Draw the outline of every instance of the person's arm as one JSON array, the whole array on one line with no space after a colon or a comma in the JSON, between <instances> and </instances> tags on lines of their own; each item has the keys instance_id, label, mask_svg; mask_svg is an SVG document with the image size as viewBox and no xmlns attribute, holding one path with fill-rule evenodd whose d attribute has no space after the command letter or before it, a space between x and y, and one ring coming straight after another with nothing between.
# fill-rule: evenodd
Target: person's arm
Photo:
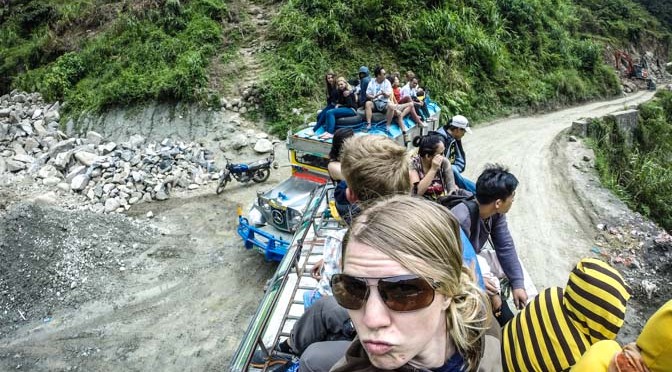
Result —
<instances>
[{"instance_id":1,"label":"person's arm","mask_svg":"<svg viewBox=\"0 0 672 372\"><path fill-rule=\"evenodd\" d=\"M455 140L452 145L454 148L455 154L455 158L453 162L453 166L460 174L464 171L466 167L466 157L462 146L461 141Z\"/></svg>"},{"instance_id":2,"label":"person's arm","mask_svg":"<svg viewBox=\"0 0 672 372\"><path fill-rule=\"evenodd\" d=\"M375 100L373 99L377 98L373 81L370 81L367 87L366 93L366 97L370 100Z\"/></svg>"},{"instance_id":3,"label":"person's arm","mask_svg":"<svg viewBox=\"0 0 672 372\"><path fill-rule=\"evenodd\" d=\"M381 95L387 98L389 98L392 94L392 87L390 82L389 84L389 80L386 79L383 83L381 89Z\"/></svg>"},{"instance_id":4,"label":"person's arm","mask_svg":"<svg viewBox=\"0 0 672 372\"><path fill-rule=\"evenodd\" d=\"M432 164L430 170L426 172L424 177L420 180L417 170L413 169L411 171L411 184L418 182L417 195L421 196L424 195L427 190L432 183L437 171L439 171L442 162L444 157L441 155L435 155L432 160ZM421 160L418 161L421 162Z\"/></svg>"},{"instance_id":5,"label":"person's arm","mask_svg":"<svg viewBox=\"0 0 672 372\"><path fill-rule=\"evenodd\" d=\"M505 214L497 214L492 217L492 222L491 235L494 248L503 270L510 282L513 290L514 303L518 309L523 308L527 300L527 295L524 288L524 277L512 237L508 228Z\"/></svg>"},{"instance_id":6,"label":"person's arm","mask_svg":"<svg viewBox=\"0 0 672 372\"><path fill-rule=\"evenodd\" d=\"M356 108L356 104L355 99L353 94L351 94L349 95L344 97L344 103L342 106L349 108L357 109Z\"/></svg>"},{"instance_id":7,"label":"person's arm","mask_svg":"<svg viewBox=\"0 0 672 372\"><path fill-rule=\"evenodd\" d=\"M410 88L407 83L406 85L403 86L400 91L400 98L402 99L406 97L411 95L410 92Z\"/></svg>"},{"instance_id":8,"label":"person's arm","mask_svg":"<svg viewBox=\"0 0 672 372\"><path fill-rule=\"evenodd\" d=\"M448 158L444 157L443 162L441 168L443 175L443 185L444 189L448 194L454 191L458 188L455 181L454 176L450 162Z\"/></svg>"},{"instance_id":9,"label":"person's arm","mask_svg":"<svg viewBox=\"0 0 672 372\"><path fill-rule=\"evenodd\" d=\"M328 172L330 177L334 180L343 180L344 178L341 172L341 166L340 162L336 161L330 161L328 164Z\"/></svg>"}]
</instances>

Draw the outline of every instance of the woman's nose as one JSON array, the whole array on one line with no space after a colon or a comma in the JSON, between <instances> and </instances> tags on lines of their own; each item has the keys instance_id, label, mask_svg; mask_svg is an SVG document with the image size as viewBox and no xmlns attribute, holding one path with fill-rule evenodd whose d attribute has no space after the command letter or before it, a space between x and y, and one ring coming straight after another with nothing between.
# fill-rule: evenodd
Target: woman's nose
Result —
<instances>
[{"instance_id":1,"label":"woman's nose","mask_svg":"<svg viewBox=\"0 0 672 372\"><path fill-rule=\"evenodd\" d=\"M377 287L372 286L367 300L363 308L364 312L363 321L366 326L371 329L378 329L390 325L391 321L389 308L384 303L378 291Z\"/></svg>"}]
</instances>

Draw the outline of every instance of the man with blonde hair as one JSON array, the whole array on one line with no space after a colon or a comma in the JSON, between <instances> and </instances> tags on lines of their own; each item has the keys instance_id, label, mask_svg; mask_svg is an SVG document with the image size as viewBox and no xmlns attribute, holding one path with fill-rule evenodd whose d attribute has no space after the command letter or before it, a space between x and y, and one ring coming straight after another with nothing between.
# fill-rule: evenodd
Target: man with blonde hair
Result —
<instances>
[{"instance_id":1,"label":"man with blonde hair","mask_svg":"<svg viewBox=\"0 0 672 372\"><path fill-rule=\"evenodd\" d=\"M351 203L359 201L368 201L378 197L401 193L410 193L409 160L405 148L399 145L387 137L374 135L353 136L344 142L341 154L341 171L348 185L346 196Z\"/></svg>"}]
</instances>

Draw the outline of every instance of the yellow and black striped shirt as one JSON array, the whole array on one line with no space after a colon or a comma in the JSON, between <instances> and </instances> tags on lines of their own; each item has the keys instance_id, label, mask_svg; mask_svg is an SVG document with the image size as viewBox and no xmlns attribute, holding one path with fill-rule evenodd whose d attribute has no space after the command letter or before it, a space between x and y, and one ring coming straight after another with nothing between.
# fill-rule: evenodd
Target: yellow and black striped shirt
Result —
<instances>
[{"instance_id":1,"label":"yellow and black striped shirt","mask_svg":"<svg viewBox=\"0 0 672 372\"><path fill-rule=\"evenodd\" d=\"M629 289L620 274L610 266L601 261L593 259L585 259L579 262L571 274L566 288L552 287L544 290L504 327L502 345L502 358L505 371L538 371L547 372L567 370L577 362L593 343L606 339L614 339L624 320L626 302L630 296Z\"/></svg>"}]
</instances>

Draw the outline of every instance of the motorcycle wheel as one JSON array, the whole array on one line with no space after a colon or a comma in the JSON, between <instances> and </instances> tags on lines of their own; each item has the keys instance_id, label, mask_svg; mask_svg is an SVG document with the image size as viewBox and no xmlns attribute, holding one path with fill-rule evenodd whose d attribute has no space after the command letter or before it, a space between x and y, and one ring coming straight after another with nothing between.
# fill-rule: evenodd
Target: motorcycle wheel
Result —
<instances>
[{"instance_id":1,"label":"motorcycle wheel","mask_svg":"<svg viewBox=\"0 0 672 372\"><path fill-rule=\"evenodd\" d=\"M218 185L216 189L216 194L218 195L222 193L228 182L228 181L227 177L224 177L220 178Z\"/></svg>"},{"instance_id":2,"label":"motorcycle wheel","mask_svg":"<svg viewBox=\"0 0 672 372\"><path fill-rule=\"evenodd\" d=\"M256 171L252 178L252 180L256 183L260 183L265 181L269 178L270 174L270 170L266 168L264 168Z\"/></svg>"}]
</instances>

